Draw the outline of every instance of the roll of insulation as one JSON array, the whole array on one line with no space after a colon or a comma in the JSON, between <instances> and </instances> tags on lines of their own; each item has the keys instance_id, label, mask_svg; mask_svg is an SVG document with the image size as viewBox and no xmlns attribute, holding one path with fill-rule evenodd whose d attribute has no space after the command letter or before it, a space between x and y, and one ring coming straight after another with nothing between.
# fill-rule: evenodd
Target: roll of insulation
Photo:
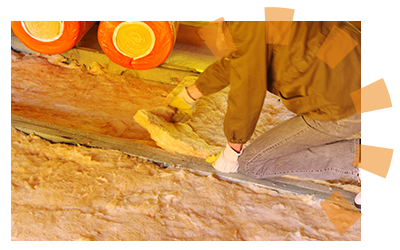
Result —
<instances>
[{"instance_id":1,"label":"roll of insulation","mask_svg":"<svg viewBox=\"0 0 400 250\"><path fill-rule=\"evenodd\" d=\"M138 70L142 70L154 68L162 64L169 56L174 46L176 38L179 22L159 21L102 21L99 26L98 33L98 40L101 47L110 60L123 67Z\"/></svg>"},{"instance_id":2,"label":"roll of insulation","mask_svg":"<svg viewBox=\"0 0 400 250\"><path fill-rule=\"evenodd\" d=\"M11 24L13 31L20 41L33 51L45 54L59 54L68 51L76 45L93 25L95 21L12 21Z\"/></svg>"}]
</instances>

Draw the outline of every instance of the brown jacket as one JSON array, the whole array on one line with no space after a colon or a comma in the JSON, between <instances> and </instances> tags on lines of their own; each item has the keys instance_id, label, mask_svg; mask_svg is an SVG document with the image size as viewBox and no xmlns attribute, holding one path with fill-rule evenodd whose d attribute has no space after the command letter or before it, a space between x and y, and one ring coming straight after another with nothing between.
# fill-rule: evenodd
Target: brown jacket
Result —
<instances>
[{"instance_id":1,"label":"brown jacket","mask_svg":"<svg viewBox=\"0 0 400 250\"><path fill-rule=\"evenodd\" d=\"M361 34L347 23L338 21L326 22L293 22L288 45L266 44L264 22L226 22L237 50L226 57L209 66L195 83L198 88L204 95L212 94L230 85L231 89L228 98L228 109L225 117L224 128L225 134L229 142L243 144L247 142L253 133L260 114L267 90L281 97L283 103L288 109L297 114L306 116L312 119L328 121L341 119L356 113L350 94L361 87ZM318 52L334 25L346 32L358 43L356 47L350 51L336 67L332 68L316 56Z\"/></svg>"}]
</instances>

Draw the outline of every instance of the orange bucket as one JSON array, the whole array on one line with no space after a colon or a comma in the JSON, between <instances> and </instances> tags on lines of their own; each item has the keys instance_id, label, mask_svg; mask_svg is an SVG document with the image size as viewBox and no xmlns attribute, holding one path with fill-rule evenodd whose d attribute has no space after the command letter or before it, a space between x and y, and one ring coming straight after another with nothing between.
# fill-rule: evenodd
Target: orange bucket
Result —
<instances>
[{"instance_id":1,"label":"orange bucket","mask_svg":"<svg viewBox=\"0 0 400 250\"><path fill-rule=\"evenodd\" d=\"M175 44L177 31L179 26L179 22L159 21L102 21L99 26L98 33L98 40L102 49L111 61L123 67L138 70L144 70L154 68L162 64L169 56Z\"/></svg>"},{"instance_id":2,"label":"orange bucket","mask_svg":"<svg viewBox=\"0 0 400 250\"><path fill-rule=\"evenodd\" d=\"M95 21L12 21L11 24L12 30L22 43L35 52L46 54L59 54L68 51L76 45L93 25Z\"/></svg>"}]
</instances>

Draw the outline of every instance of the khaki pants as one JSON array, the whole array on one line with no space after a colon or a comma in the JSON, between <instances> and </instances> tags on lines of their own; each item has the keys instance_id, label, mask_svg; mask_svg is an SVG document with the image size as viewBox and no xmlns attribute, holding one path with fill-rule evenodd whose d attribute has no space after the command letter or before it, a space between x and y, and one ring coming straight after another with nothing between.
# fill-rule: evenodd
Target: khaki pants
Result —
<instances>
[{"instance_id":1,"label":"khaki pants","mask_svg":"<svg viewBox=\"0 0 400 250\"><path fill-rule=\"evenodd\" d=\"M243 150L242 154L239 158L239 170L246 175L256 178L268 178L286 175L293 175L302 177L323 179L328 180L338 179L344 175L357 179L358 168L352 165L359 139L347 140L342 140L361 131L361 114L356 114L346 118L335 121L318 121L302 116L297 116L276 126L259 137Z\"/></svg>"}]
</instances>

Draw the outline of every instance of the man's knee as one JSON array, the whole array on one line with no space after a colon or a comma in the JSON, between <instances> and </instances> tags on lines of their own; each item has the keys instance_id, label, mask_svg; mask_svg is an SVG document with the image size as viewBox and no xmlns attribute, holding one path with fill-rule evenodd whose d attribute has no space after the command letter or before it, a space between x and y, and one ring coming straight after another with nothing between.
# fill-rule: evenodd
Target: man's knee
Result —
<instances>
[{"instance_id":1,"label":"man's knee","mask_svg":"<svg viewBox=\"0 0 400 250\"><path fill-rule=\"evenodd\" d=\"M242 173L248 176L255 178L264 178L261 176L263 172L262 170L265 166L265 163L258 162L254 162L253 155L245 154L245 152L243 152L241 156L238 158L239 170Z\"/></svg>"}]
</instances>

